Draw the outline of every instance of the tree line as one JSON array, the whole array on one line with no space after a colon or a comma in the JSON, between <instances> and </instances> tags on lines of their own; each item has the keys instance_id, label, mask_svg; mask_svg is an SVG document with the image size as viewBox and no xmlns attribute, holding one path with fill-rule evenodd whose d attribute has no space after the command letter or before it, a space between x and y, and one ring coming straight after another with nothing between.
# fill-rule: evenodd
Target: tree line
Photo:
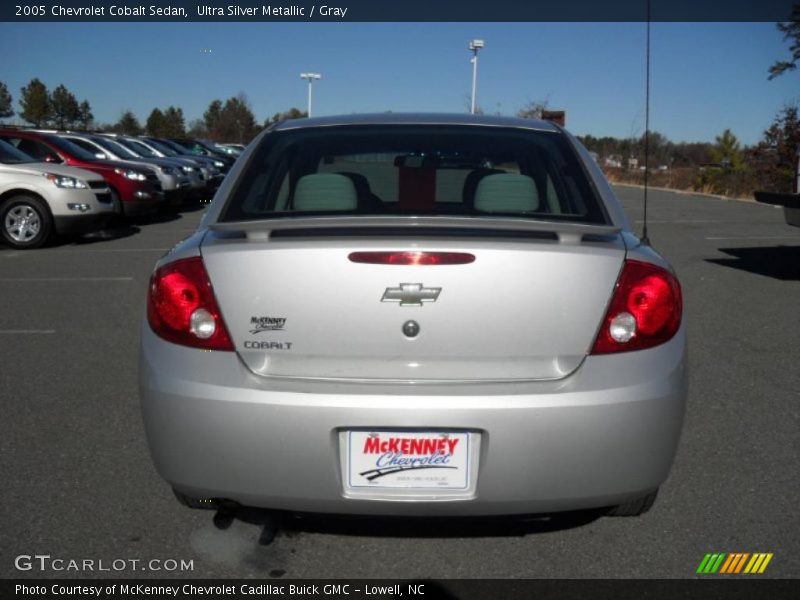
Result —
<instances>
[{"instance_id":1,"label":"tree line","mask_svg":"<svg viewBox=\"0 0 800 600\"><path fill-rule=\"evenodd\" d=\"M19 101L20 109L19 116L36 127L52 126L61 129L79 127L83 129L90 128L94 120L90 103L85 99L79 102L76 96L62 84L58 85L52 92L37 78L33 78L26 86L22 87ZM0 82L0 118L7 118L15 114L13 107L12 96L4 82Z\"/></svg>"},{"instance_id":2,"label":"tree line","mask_svg":"<svg viewBox=\"0 0 800 600\"><path fill-rule=\"evenodd\" d=\"M787 193L791 192L800 148L800 113L797 105L789 104L780 109L757 143L744 147L730 129L726 129L711 142L673 142L659 132L650 132L648 139L648 159L645 165L645 135L631 138L597 137L590 135L578 136L587 149L597 155L598 162L612 179L631 182L637 178L635 174L645 168L651 171L667 171L663 178L668 186L729 195L744 196L757 189Z\"/></svg>"},{"instance_id":3,"label":"tree line","mask_svg":"<svg viewBox=\"0 0 800 600\"><path fill-rule=\"evenodd\" d=\"M187 136L212 140L218 142L247 143L265 127L282 120L306 117L306 112L294 107L284 112L276 113L259 124L246 96L242 93L225 100L216 99L211 102L201 118L193 121L187 125L182 108L171 105L165 108L153 108L143 125L131 110L124 110L116 123L96 123L89 100L78 101L74 93L61 84L50 92L44 83L37 78L33 78L28 84L20 89L19 112L15 113L13 106L13 98L6 84L0 80L0 119L11 117L15 114L33 126L86 131L96 130L135 135L147 134L156 137L174 138Z\"/></svg>"}]
</instances>

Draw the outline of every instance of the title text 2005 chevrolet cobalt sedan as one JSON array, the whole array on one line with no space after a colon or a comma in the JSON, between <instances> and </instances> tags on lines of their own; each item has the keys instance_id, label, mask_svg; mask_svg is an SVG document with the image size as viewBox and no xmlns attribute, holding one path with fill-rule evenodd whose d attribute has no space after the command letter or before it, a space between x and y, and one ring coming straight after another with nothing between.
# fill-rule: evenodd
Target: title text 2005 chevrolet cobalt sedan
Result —
<instances>
[{"instance_id":1,"label":"title text 2005 chevrolet cobalt sedan","mask_svg":"<svg viewBox=\"0 0 800 600\"><path fill-rule=\"evenodd\" d=\"M610 514L631 515L646 512L669 472L680 434L686 395L686 346L680 286L669 265L651 248L640 243L609 186L585 149L569 134L552 124L530 120L438 115L381 115L288 121L268 129L248 147L220 188L198 231L157 263L150 283L141 346L140 392L149 444L159 472L189 506L234 503L277 510L374 515L513 515L608 507Z\"/></svg>"}]
</instances>

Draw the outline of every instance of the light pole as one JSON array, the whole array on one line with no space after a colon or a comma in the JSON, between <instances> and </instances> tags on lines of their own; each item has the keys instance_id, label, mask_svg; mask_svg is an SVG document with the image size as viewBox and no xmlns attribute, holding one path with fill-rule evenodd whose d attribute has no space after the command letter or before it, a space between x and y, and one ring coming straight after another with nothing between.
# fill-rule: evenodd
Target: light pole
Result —
<instances>
[{"instance_id":1,"label":"light pole","mask_svg":"<svg viewBox=\"0 0 800 600\"><path fill-rule=\"evenodd\" d=\"M475 114L476 108L476 93L477 77L478 55L478 51L484 47L484 40L480 39L475 39L469 42L469 50L473 52L473 56L471 60L473 67L472 83L471 106L471 114Z\"/></svg>"},{"instance_id":2,"label":"light pole","mask_svg":"<svg viewBox=\"0 0 800 600\"><path fill-rule=\"evenodd\" d=\"M312 89L313 81L321 79L321 74L308 72L309 73L301 73L300 77L308 81L308 93L307 112L307 116L310 117L312 116Z\"/></svg>"}]
</instances>

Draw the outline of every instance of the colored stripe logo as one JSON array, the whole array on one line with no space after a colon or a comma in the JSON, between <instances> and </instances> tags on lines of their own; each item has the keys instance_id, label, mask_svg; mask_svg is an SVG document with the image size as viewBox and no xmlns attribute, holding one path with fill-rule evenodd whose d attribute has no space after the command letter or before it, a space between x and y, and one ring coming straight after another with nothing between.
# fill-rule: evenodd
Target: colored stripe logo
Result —
<instances>
[{"instance_id":1,"label":"colored stripe logo","mask_svg":"<svg viewBox=\"0 0 800 600\"><path fill-rule=\"evenodd\" d=\"M773 557L773 553L707 553L696 570L697 574L762 574Z\"/></svg>"}]
</instances>

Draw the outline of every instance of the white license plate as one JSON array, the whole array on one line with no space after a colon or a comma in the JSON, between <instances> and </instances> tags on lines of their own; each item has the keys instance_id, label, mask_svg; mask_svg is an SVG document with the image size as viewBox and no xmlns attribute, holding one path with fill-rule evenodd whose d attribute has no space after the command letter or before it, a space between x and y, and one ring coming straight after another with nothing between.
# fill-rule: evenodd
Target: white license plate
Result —
<instances>
[{"instance_id":1,"label":"white license plate","mask_svg":"<svg viewBox=\"0 0 800 600\"><path fill-rule=\"evenodd\" d=\"M470 446L472 436L465 432L417 432L379 431L348 431L346 435L345 463L347 487L351 489L388 489L466 490L471 487L472 477L473 450Z\"/></svg>"}]
</instances>

